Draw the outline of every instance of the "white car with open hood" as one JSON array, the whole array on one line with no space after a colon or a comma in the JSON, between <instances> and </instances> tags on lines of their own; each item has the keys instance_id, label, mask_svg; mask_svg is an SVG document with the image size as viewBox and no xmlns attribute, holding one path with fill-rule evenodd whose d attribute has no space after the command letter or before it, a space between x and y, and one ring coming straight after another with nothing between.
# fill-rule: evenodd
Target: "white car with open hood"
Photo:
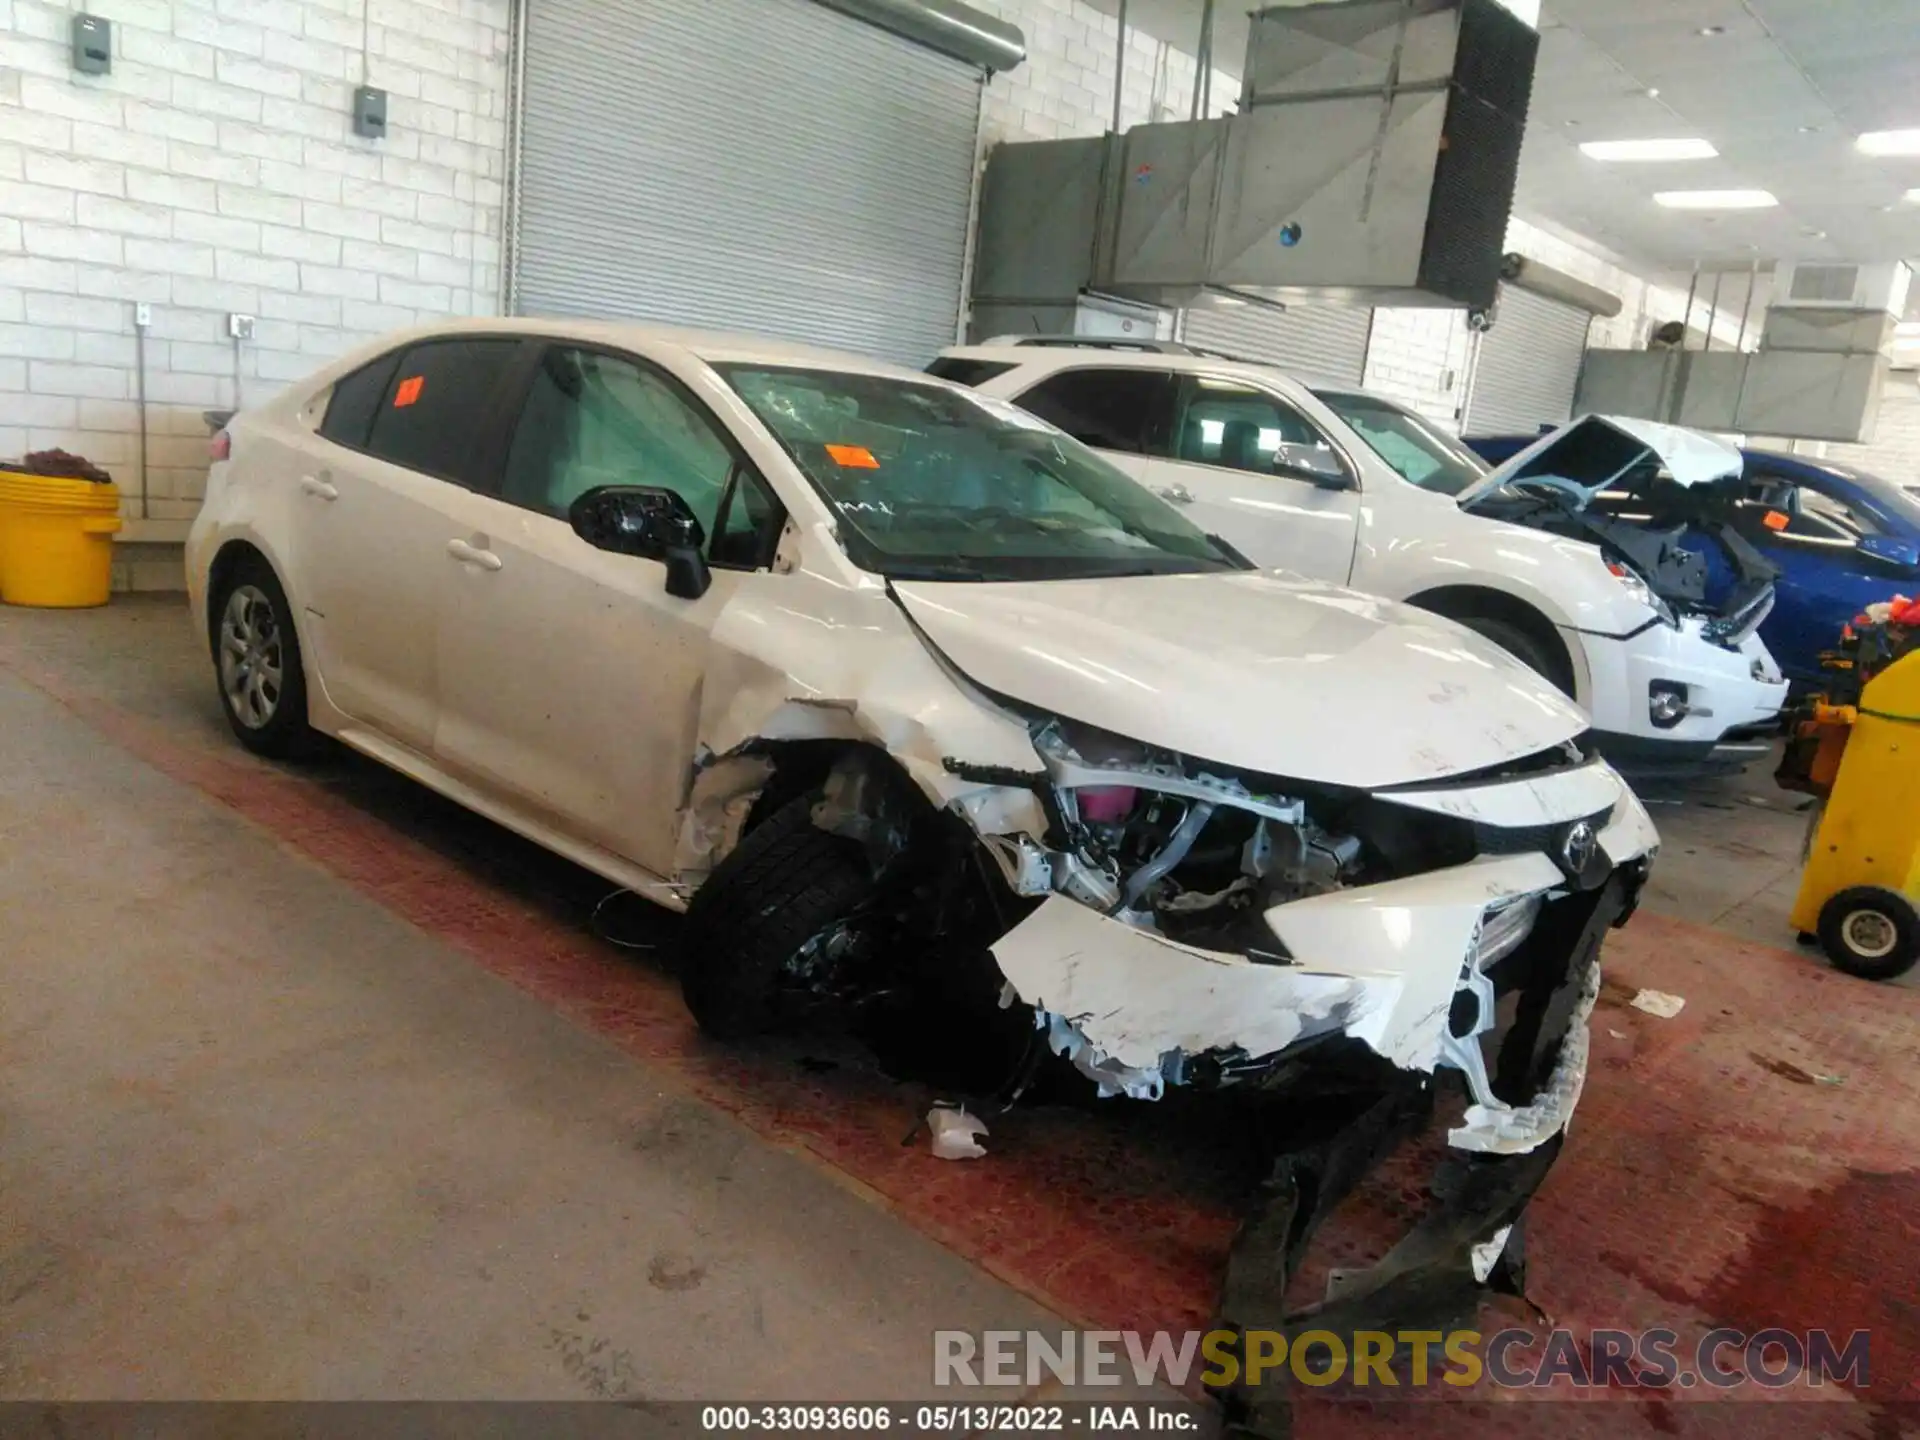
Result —
<instances>
[{"instance_id":1,"label":"white car with open hood","mask_svg":"<svg viewBox=\"0 0 1920 1440\"><path fill-rule=\"evenodd\" d=\"M1601 516L1563 508L1576 486L1613 491L1666 476L1678 491L1739 476L1742 460L1734 448L1695 433L1643 422L1590 420L1539 443L1488 481L1486 466L1454 437L1409 409L1371 394L1305 386L1269 367L1216 359L1180 348L1028 338L946 351L931 372L1014 401L1080 438L1255 562L1409 603L1455 618L1518 656L1589 710L1601 750L1632 777L1681 776L1742 765L1764 753L1787 691L1784 678L1756 632L1771 605L1772 576L1762 560L1730 608L1704 604L1704 567L1681 580L1680 550L1640 524L1607 528ZM1553 500L1541 475L1567 480ZM1481 504L1454 501L1470 487Z\"/></svg>"},{"instance_id":2,"label":"white car with open hood","mask_svg":"<svg viewBox=\"0 0 1920 1440\"><path fill-rule=\"evenodd\" d=\"M1168 1086L1236 1084L1310 1096L1324 1119L1367 1096L1348 1129L1366 1142L1452 1099L1452 1152L1484 1166L1450 1205L1476 1207L1441 1258L1468 1283L1481 1278L1554 1154L1582 1082L1602 934L1631 911L1657 840L1645 811L1611 767L1579 746L1587 720L1565 697L1492 644L1448 620L1343 589L1261 573L1104 460L1015 406L904 370L791 345L624 325L498 319L388 337L229 423L188 548L190 598L234 733L253 750L283 756L325 733L662 905L684 910L682 984L699 1023L724 1037L823 1013L872 1016L929 1048L960 1026L966 1052L1079 1070L1105 1092L1157 1099Z\"/></svg>"}]
</instances>

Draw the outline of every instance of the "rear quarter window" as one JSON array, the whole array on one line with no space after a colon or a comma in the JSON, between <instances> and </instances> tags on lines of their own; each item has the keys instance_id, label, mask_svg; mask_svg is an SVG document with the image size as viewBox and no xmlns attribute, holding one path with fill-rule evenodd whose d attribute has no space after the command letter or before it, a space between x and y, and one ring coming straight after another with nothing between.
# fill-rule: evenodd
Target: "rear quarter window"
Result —
<instances>
[{"instance_id":1,"label":"rear quarter window","mask_svg":"<svg viewBox=\"0 0 1920 1440\"><path fill-rule=\"evenodd\" d=\"M392 352L336 381L319 432L326 439L356 450L365 450L374 418L388 390L391 378L400 358L399 352Z\"/></svg>"},{"instance_id":2,"label":"rear quarter window","mask_svg":"<svg viewBox=\"0 0 1920 1440\"><path fill-rule=\"evenodd\" d=\"M926 368L926 373L940 379L970 387L976 387L1016 368L1010 363L960 357L939 357Z\"/></svg>"}]
</instances>

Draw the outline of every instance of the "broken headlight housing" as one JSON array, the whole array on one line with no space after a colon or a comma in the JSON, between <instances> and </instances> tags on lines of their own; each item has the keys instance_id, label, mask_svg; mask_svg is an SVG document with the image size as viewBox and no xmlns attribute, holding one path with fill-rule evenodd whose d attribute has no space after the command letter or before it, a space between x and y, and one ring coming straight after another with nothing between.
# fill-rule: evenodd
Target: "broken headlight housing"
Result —
<instances>
[{"instance_id":1,"label":"broken headlight housing","mask_svg":"<svg viewBox=\"0 0 1920 1440\"><path fill-rule=\"evenodd\" d=\"M1053 718L1034 725L1033 740L1050 782L1052 824L1045 859L1046 885L1129 923L1199 946L1277 958L1275 941L1258 918L1270 907L1351 884L1363 854L1360 840L1314 823L1304 800L1268 789L1252 777L1213 773L1209 768L1091 727Z\"/></svg>"}]
</instances>

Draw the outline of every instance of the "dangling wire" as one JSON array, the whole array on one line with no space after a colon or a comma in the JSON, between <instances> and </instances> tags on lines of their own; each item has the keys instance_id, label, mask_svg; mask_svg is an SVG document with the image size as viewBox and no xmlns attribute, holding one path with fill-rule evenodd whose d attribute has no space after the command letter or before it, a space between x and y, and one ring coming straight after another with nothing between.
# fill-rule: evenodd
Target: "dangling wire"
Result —
<instances>
[{"instance_id":1,"label":"dangling wire","mask_svg":"<svg viewBox=\"0 0 1920 1440\"><path fill-rule=\"evenodd\" d=\"M623 896L630 896L636 899L642 898L635 891L622 887L609 892L598 901L590 915L589 928L596 937L621 949L632 951L653 951L658 947L653 943L624 940L610 933L602 923L602 912L609 903Z\"/></svg>"}]
</instances>

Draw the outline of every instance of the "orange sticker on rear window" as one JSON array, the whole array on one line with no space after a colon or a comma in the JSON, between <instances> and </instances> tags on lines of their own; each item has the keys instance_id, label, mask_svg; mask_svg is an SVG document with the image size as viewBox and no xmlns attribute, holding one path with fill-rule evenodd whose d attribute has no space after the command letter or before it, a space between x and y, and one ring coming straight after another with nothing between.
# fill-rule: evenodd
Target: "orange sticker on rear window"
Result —
<instances>
[{"instance_id":1,"label":"orange sticker on rear window","mask_svg":"<svg viewBox=\"0 0 1920 1440\"><path fill-rule=\"evenodd\" d=\"M1791 522L1789 514L1777 511L1769 511L1764 517L1763 522L1766 527L1775 531L1783 531L1787 529Z\"/></svg>"},{"instance_id":2,"label":"orange sticker on rear window","mask_svg":"<svg viewBox=\"0 0 1920 1440\"><path fill-rule=\"evenodd\" d=\"M830 457L837 464L845 468L878 469L880 464L868 449L859 446L830 444L826 444L825 448Z\"/></svg>"},{"instance_id":3,"label":"orange sticker on rear window","mask_svg":"<svg viewBox=\"0 0 1920 1440\"><path fill-rule=\"evenodd\" d=\"M414 376L402 380L397 389L393 403L395 408L410 406L417 402L421 394L424 384L424 376Z\"/></svg>"}]
</instances>

